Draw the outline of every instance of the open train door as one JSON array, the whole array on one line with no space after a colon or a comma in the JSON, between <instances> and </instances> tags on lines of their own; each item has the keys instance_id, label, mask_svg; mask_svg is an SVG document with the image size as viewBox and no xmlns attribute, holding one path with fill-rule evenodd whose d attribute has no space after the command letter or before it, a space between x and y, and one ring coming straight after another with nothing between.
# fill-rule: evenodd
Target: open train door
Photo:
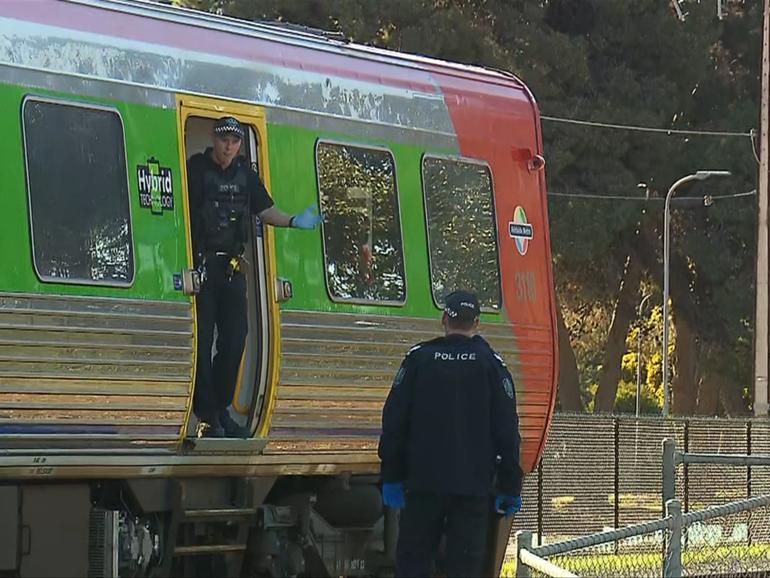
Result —
<instances>
[{"instance_id":1,"label":"open train door","mask_svg":"<svg viewBox=\"0 0 770 578\"><path fill-rule=\"evenodd\" d=\"M252 217L248 242L244 252L246 264L244 272L247 282L248 320L248 334L230 413L240 425L248 427L253 437L265 438L269 429L270 401L278 369L279 317L276 297L274 245L271 228L263 226L257 217ZM184 173L186 229L190 268L194 267L192 251L186 164L189 158L211 146L211 136L214 121L224 116L233 116L241 122L247 132L240 154L246 157L258 171L265 186L270 190L266 124L264 110L259 107L194 96L178 96L180 158ZM194 436L198 420L191 412L187 430L189 436ZM194 330L197 356L203 353L197 350L197 321Z\"/></svg>"}]
</instances>

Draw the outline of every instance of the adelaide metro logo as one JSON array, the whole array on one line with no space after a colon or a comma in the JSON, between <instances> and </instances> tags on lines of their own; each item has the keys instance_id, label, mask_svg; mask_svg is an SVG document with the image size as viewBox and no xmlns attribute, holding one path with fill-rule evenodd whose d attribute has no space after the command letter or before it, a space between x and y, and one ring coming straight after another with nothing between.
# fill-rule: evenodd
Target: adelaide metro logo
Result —
<instances>
[{"instance_id":1,"label":"adelaide metro logo","mask_svg":"<svg viewBox=\"0 0 770 578\"><path fill-rule=\"evenodd\" d=\"M508 225L510 237L514 239L517 250L520 255L526 255L529 243L533 236L533 226L529 224L523 207L518 206L514 209L512 221Z\"/></svg>"}]
</instances>

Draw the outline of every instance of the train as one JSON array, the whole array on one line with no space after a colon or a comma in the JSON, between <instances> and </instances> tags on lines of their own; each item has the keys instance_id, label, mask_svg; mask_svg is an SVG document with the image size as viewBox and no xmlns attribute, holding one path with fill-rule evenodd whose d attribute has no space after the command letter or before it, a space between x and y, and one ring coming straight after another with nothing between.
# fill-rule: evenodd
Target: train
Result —
<instances>
[{"instance_id":1,"label":"train","mask_svg":"<svg viewBox=\"0 0 770 578\"><path fill-rule=\"evenodd\" d=\"M514 376L521 424L523 470L531 472L541 457L555 403L558 353L540 112L528 87L512 73L358 45L332 33L275 22L251 22L140 0L4 0L0 5L0 147L3 178L0 215L0 576L392 576L398 516L381 503L377 450L382 407L401 359L412 344L440 335L443 296L458 287L476 292L482 308L481 332L506 361ZM195 296L200 280L193 268L185 161L206 147L214 120L233 115L248 129L242 151L281 209L291 213L316 204L326 219L316 231L273 229L254 217L245 254L250 330L230 413L252 433L247 439L197 438L192 403L197 358ZM513 520L495 519L485 560L487 573L498 573Z\"/></svg>"}]
</instances>

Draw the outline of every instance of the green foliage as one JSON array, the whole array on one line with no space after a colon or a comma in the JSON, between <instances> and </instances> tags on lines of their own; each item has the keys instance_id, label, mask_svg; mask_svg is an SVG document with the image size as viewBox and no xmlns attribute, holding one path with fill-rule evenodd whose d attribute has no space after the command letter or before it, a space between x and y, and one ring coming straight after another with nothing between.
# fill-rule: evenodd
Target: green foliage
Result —
<instances>
[{"instance_id":1,"label":"green foliage","mask_svg":"<svg viewBox=\"0 0 770 578\"><path fill-rule=\"evenodd\" d=\"M758 125L761 2L731 1L729 15L722 23L716 19L713 2L685 1L686 22L678 21L668 0L391 0L387 3L361 0L175 0L180 4L249 19L275 20L331 30L357 42L511 70L527 81L545 115L677 129L747 130ZM650 288L659 296L663 203L659 201L677 178L700 169L730 169L736 176L681 190L680 195L719 195L750 190L756 186L756 165L749 138L687 137L562 124L545 120L543 126L549 189L557 193L651 197L649 202L556 197L549 200L555 280L580 369L584 400L591 401L590 384L596 384L607 334L626 258L634 251L643 256ZM673 308L688 319L708 356L699 361L703 371L717 371L741 393L751 380L756 210L754 197L717 200L711 209L672 209L672 250L685 264ZM660 396L659 306L631 331L643 328L645 400L654 405ZM626 408L630 378L626 376L619 390L618 408Z\"/></svg>"},{"instance_id":2,"label":"green foliage","mask_svg":"<svg viewBox=\"0 0 770 578\"><path fill-rule=\"evenodd\" d=\"M429 157L424 160L423 168L424 184L426 195L426 211L430 242L432 290L439 303L443 303L444 296L457 288L468 288L477 294L481 307L500 308L500 285L497 261L491 177L487 166Z\"/></svg>"},{"instance_id":3,"label":"green foliage","mask_svg":"<svg viewBox=\"0 0 770 578\"><path fill-rule=\"evenodd\" d=\"M522 71L547 114L662 127L743 130L756 125L758 87L756 71L759 49L756 37L762 21L755 7L730 16L723 27L714 19L713 8L691 3L687 22L681 23L670 15L664 2L647 1L631 3L595 2L594 29L572 51L583 51L585 83L576 89L571 74L564 80L556 74L544 78ZM676 178L702 168L728 168L737 176L721 182L715 180L680 194L715 195L747 191L755 186L755 162L748 138L684 138L560 125L545 122L544 135L549 161L549 190L570 193L639 195L638 182L653 196L661 197ZM703 371L722 371L738 389L750 381L755 213L754 197L716 201L712 209L673 210L672 249L686 255L689 266L689 309L698 317L692 321L701 339L713 346L713 355L702 360ZM550 204L555 273L560 296L574 312L591 308L603 311L595 340L609 328L609 306L617 289L623 261L632 250L660 255L661 246L637 247L628 240L640 221L642 203L576 199L552 197ZM660 353L646 374L650 387L660 383ZM582 365L583 383L591 383L598 367ZM656 228L661 231L662 202L643 205L658 214ZM648 271L656 285L661 281L662 269ZM562 49L559 54L578 62L577 57ZM531 54L531 61L542 60L539 55ZM621 384L618 405L623 404ZM582 362L598 363L597 357Z\"/></svg>"},{"instance_id":4,"label":"green foliage","mask_svg":"<svg viewBox=\"0 0 770 578\"><path fill-rule=\"evenodd\" d=\"M636 370L638 361L636 353L630 353L623 357L623 376L619 384L615 406L615 411L619 413L636 413ZM640 383L640 414L660 414L662 405L662 391L658 383L657 388L643 380Z\"/></svg>"},{"instance_id":5,"label":"green foliage","mask_svg":"<svg viewBox=\"0 0 770 578\"><path fill-rule=\"evenodd\" d=\"M327 221L324 231L325 253L327 257L327 275L330 290L335 297L345 299L364 299L380 301L404 301L406 293L403 254L395 186L395 168L392 156L385 151L366 149L322 142L318 147L319 184L321 192L321 207Z\"/></svg>"}]
</instances>

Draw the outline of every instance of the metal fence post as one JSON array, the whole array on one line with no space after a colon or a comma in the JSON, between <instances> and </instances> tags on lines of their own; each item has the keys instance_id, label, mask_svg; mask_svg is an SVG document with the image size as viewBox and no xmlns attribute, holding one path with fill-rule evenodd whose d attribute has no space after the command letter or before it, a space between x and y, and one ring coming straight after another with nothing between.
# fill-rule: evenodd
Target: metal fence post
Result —
<instances>
[{"instance_id":1,"label":"metal fence post","mask_svg":"<svg viewBox=\"0 0 770 578\"><path fill-rule=\"evenodd\" d=\"M614 431L614 494L613 498L614 508L614 528L618 530L620 515L620 504L619 506L620 497L620 420L616 416L613 421ZM616 541L614 546L616 556L619 551L619 542Z\"/></svg>"},{"instance_id":2,"label":"metal fence post","mask_svg":"<svg viewBox=\"0 0 770 578\"><path fill-rule=\"evenodd\" d=\"M614 420L614 501L614 528L617 529L620 523L620 507L619 503L620 499L620 420L616 417Z\"/></svg>"},{"instance_id":3,"label":"metal fence post","mask_svg":"<svg viewBox=\"0 0 770 578\"><path fill-rule=\"evenodd\" d=\"M521 530L516 532L516 578L531 578L531 571L529 567L521 561L520 551L525 549L531 551L532 547L533 537L532 532L528 530Z\"/></svg>"},{"instance_id":4,"label":"metal fence post","mask_svg":"<svg viewBox=\"0 0 770 578\"><path fill-rule=\"evenodd\" d=\"M746 451L747 455L752 455L752 422L749 418L746 425ZM752 546L752 530L754 526L752 519L752 511L747 511L747 526L748 530L747 541L748 546ZM752 468L749 464L747 468L747 488L746 486L747 493L746 498L748 499L752 497Z\"/></svg>"},{"instance_id":5,"label":"metal fence post","mask_svg":"<svg viewBox=\"0 0 770 578\"><path fill-rule=\"evenodd\" d=\"M668 543L668 547L664 559L663 578L678 578L682 576L682 528L683 530L681 504L679 500L675 499L671 499L666 502L666 516L672 518L672 522L670 530L671 534Z\"/></svg>"},{"instance_id":6,"label":"metal fence post","mask_svg":"<svg viewBox=\"0 0 770 578\"><path fill-rule=\"evenodd\" d=\"M544 522L544 514L543 491L544 478L543 467L544 455L538 465L538 504L537 535L538 535L537 542L539 547L542 543L544 528L543 526Z\"/></svg>"},{"instance_id":7,"label":"metal fence post","mask_svg":"<svg viewBox=\"0 0 770 578\"><path fill-rule=\"evenodd\" d=\"M690 511L689 486L689 465L685 463L683 466L683 511L686 513ZM690 419L686 419L684 423L684 446L683 450L686 455L690 450ZM688 544L689 534L685 534L685 540L684 547L687 548Z\"/></svg>"},{"instance_id":8,"label":"metal fence post","mask_svg":"<svg viewBox=\"0 0 770 578\"><path fill-rule=\"evenodd\" d=\"M684 500L684 512L689 512L689 464L683 464ZM686 454L690 449L690 443L689 445L690 437L689 433L690 431L690 421L688 418L684 424L684 446L683 450Z\"/></svg>"},{"instance_id":9,"label":"metal fence post","mask_svg":"<svg viewBox=\"0 0 770 578\"><path fill-rule=\"evenodd\" d=\"M752 452L752 424L751 420L747 420L746 427L746 454L751 456ZM751 499L752 495L752 467L749 465L747 468L747 492L746 497Z\"/></svg>"},{"instance_id":10,"label":"metal fence post","mask_svg":"<svg viewBox=\"0 0 770 578\"><path fill-rule=\"evenodd\" d=\"M667 501L676 498L676 465L675 461L676 445L676 441L671 438L666 438L663 442L662 477L662 503L664 514Z\"/></svg>"}]
</instances>

